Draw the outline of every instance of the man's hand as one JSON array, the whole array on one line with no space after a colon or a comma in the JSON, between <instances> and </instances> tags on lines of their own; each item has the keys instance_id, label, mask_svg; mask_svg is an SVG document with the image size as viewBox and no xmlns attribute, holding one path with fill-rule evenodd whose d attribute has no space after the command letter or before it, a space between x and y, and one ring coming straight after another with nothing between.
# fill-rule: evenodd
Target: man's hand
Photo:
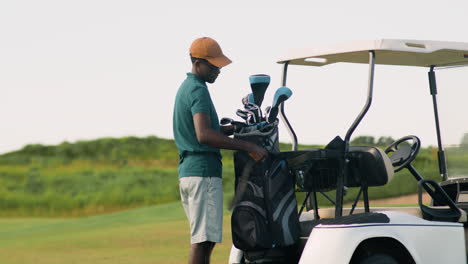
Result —
<instances>
[{"instance_id":1,"label":"man's hand","mask_svg":"<svg viewBox=\"0 0 468 264\"><path fill-rule=\"evenodd\" d=\"M253 144L251 144L252 146L250 150L248 152L249 156L253 158L256 161L254 162L258 162L262 160L268 156L268 152L263 148L257 145Z\"/></svg>"},{"instance_id":2,"label":"man's hand","mask_svg":"<svg viewBox=\"0 0 468 264\"><path fill-rule=\"evenodd\" d=\"M240 150L248 152L251 157L257 162L265 158L269 154L266 150L259 146L250 142L242 140L230 138L227 136L210 128L210 120L209 116L205 113L196 113L193 117L196 135L197 139L200 144L206 144L213 147L224 149Z\"/></svg>"}]
</instances>

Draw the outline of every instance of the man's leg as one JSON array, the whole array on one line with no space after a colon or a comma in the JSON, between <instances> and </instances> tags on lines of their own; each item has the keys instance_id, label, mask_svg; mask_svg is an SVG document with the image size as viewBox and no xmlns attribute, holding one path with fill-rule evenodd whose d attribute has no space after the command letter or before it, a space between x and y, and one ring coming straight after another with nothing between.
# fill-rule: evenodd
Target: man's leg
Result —
<instances>
[{"instance_id":1,"label":"man's leg","mask_svg":"<svg viewBox=\"0 0 468 264\"><path fill-rule=\"evenodd\" d=\"M189 263L209 263L211 254L215 244L221 242L222 232L223 197L222 190L222 182L221 178L215 177L184 177L180 181L182 203L190 223L191 235L191 248L190 252Z\"/></svg>"},{"instance_id":2,"label":"man's leg","mask_svg":"<svg viewBox=\"0 0 468 264\"><path fill-rule=\"evenodd\" d=\"M189 260L188 264L209 264L212 251L216 243L207 241L205 242L204 242L193 244L192 243L190 253Z\"/></svg>"}]
</instances>

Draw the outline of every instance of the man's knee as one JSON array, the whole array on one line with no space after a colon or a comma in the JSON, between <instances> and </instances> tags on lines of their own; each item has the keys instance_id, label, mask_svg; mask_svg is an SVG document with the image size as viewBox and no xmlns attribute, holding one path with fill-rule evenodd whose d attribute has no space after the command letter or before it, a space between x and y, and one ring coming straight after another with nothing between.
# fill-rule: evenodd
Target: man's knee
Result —
<instances>
[{"instance_id":1,"label":"man's knee","mask_svg":"<svg viewBox=\"0 0 468 264\"><path fill-rule=\"evenodd\" d=\"M191 245L193 250L208 252L212 250L215 245L215 243L210 241L204 241L206 242L196 243L195 243Z\"/></svg>"},{"instance_id":2,"label":"man's knee","mask_svg":"<svg viewBox=\"0 0 468 264\"><path fill-rule=\"evenodd\" d=\"M216 243L210 242L203 242L199 243L196 243L191 245L191 251L189 259L189 263L192 264L197 264L199 263L206 264L210 263L210 259L213 248L215 244Z\"/></svg>"}]
</instances>

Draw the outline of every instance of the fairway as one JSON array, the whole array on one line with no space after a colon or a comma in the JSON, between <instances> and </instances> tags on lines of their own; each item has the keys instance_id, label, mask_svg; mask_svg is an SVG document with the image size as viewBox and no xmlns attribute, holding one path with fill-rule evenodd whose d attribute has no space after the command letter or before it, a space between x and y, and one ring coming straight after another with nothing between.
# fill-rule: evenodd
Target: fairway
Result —
<instances>
[{"instance_id":1,"label":"fairway","mask_svg":"<svg viewBox=\"0 0 468 264\"><path fill-rule=\"evenodd\" d=\"M47 218L0 218L0 264L36 264L93 263L97 264L112 263L186 263L189 246L189 235L188 224L179 201L164 205L140 208L121 212L97 216L67 219ZM212 263L227 263L231 243L229 214L225 214L223 242L215 248L212 258Z\"/></svg>"},{"instance_id":2,"label":"fairway","mask_svg":"<svg viewBox=\"0 0 468 264\"><path fill-rule=\"evenodd\" d=\"M186 219L180 202L141 208L120 212L97 216L77 218L0 218L0 264L36 264L91 263L96 264L119 263L186 263L189 249L189 234L188 223ZM230 212L225 211L223 235L223 243L217 245L212 256L212 263L227 263L231 245ZM389 202L396 202L400 204L413 204L416 200L416 196L412 195L403 197L373 201L372 204L388 205ZM428 202L428 196L424 200Z\"/></svg>"}]
</instances>

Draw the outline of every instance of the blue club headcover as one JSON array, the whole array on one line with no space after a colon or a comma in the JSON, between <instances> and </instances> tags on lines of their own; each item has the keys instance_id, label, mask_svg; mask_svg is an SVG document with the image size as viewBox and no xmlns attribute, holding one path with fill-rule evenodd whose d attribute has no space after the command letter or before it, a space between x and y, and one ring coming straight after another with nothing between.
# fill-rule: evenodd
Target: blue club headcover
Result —
<instances>
[{"instance_id":1,"label":"blue club headcover","mask_svg":"<svg viewBox=\"0 0 468 264\"><path fill-rule=\"evenodd\" d=\"M283 86L283 87L277 89L274 95L274 97L272 107L276 107L282 102L286 100L292 96L292 90L287 87Z\"/></svg>"},{"instance_id":2,"label":"blue club headcover","mask_svg":"<svg viewBox=\"0 0 468 264\"><path fill-rule=\"evenodd\" d=\"M250 75L249 80L251 88L254 98L254 103L260 107L263 101L264 95L267 88L270 82L270 76L268 75L262 74L259 74L255 75Z\"/></svg>"}]
</instances>

